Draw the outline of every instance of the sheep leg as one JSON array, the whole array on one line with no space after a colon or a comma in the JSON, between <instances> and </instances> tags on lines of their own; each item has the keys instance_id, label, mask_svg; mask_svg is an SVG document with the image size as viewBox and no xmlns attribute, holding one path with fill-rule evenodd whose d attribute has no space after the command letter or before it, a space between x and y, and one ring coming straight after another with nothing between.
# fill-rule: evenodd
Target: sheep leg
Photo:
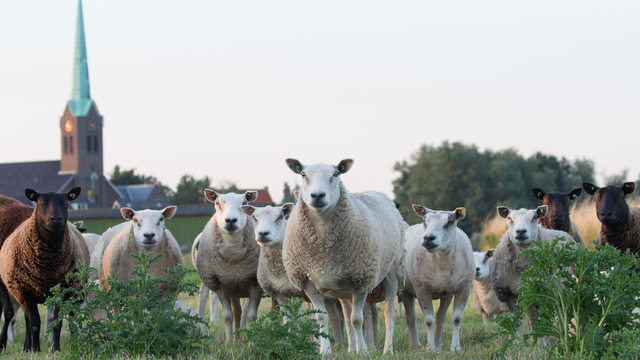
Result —
<instances>
[{"instance_id":1,"label":"sheep leg","mask_svg":"<svg viewBox=\"0 0 640 360\"><path fill-rule=\"evenodd\" d=\"M236 297L231 297L230 299L231 307L233 315L233 319L234 331L235 331L241 328L242 318L243 310L242 312L242 307L240 303L240 299Z\"/></svg>"},{"instance_id":2,"label":"sheep leg","mask_svg":"<svg viewBox=\"0 0 640 360\"><path fill-rule=\"evenodd\" d=\"M371 304L366 301L363 310L363 331L365 338L366 343L369 348L373 346L375 348L373 344L374 339L373 336L373 330L372 325L373 327L372 317Z\"/></svg>"},{"instance_id":3,"label":"sheep leg","mask_svg":"<svg viewBox=\"0 0 640 360\"><path fill-rule=\"evenodd\" d=\"M213 291L211 290L209 291L210 303L210 322L217 322L219 319L219 311L218 302L219 302L217 294Z\"/></svg>"},{"instance_id":4,"label":"sheep leg","mask_svg":"<svg viewBox=\"0 0 640 360\"><path fill-rule=\"evenodd\" d=\"M385 304L385 309L384 313L385 319L385 341L383 353L393 354L393 336L395 324L395 305L396 295L398 291L398 283L397 279L388 276L383 280L383 284ZM371 305L375 307L375 303ZM377 308L375 308L376 313L377 314ZM377 324L377 316L375 321Z\"/></svg>"},{"instance_id":5,"label":"sheep leg","mask_svg":"<svg viewBox=\"0 0 640 360\"><path fill-rule=\"evenodd\" d=\"M241 328L245 327L248 318L255 321L257 318L257 313L258 309L262 296L262 289L258 286L253 286L249 288L249 293L248 304L245 308L243 312L242 317Z\"/></svg>"},{"instance_id":6,"label":"sheep leg","mask_svg":"<svg viewBox=\"0 0 640 360\"><path fill-rule=\"evenodd\" d=\"M207 299L210 293L210 291L208 287L203 283L200 288L199 290L198 305L198 314L204 321L205 319L205 312Z\"/></svg>"},{"instance_id":7,"label":"sheep leg","mask_svg":"<svg viewBox=\"0 0 640 360\"><path fill-rule=\"evenodd\" d=\"M329 300L325 300L325 306L327 310L328 315L331 326L332 334L336 345L337 344L342 344L344 341L344 323L341 317L340 313L337 308L337 302Z\"/></svg>"},{"instance_id":8,"label":"sheep leg","mask_svg":"<svg viewBox=\"0 0 640 360\"><path fill-rule=\"evenodd\" d=\"M41 321L37 305L37 303L33 302L27 302L24 304L22 304L25 315L26 330L25 341L23 348L24 351L31 351L40 352L40 346L39 337Z\"/></svg>"},{"instance_id":9,"label":"sheep leg","mask_svg":"<svg viewBox=\"0 0 640 360\"><path fill-rule=\"evenodd\" d=\"M427 331L427 346L428 350L432 351L436 351L435 342L435 320L432 301L433 301L431 293L423 289L418 291L416 290L417 294L418 301L422 310L425 323ZM407 306L407 314L408 312L408 302L404 305Z\"/></svg>"},{"instance_id":10,"label":"sheep leg","mask_svg":"<svg viewBox=\"0 0 640 360\"><path fill-rule=\"evenodd\" d=\"M53 340L52 349L55 351L60 351L60 337L62 325L62 321L60 321L54 326L53 331ZM57 305L53 307L52 321L56 321L59 317L60 309Z\"/></svg>"},{"instance_id":11,"label":"sheep leg","mask_svg":"<svg viewBox=\"0 0 640 360\"><path fill-rule=\"evenodd\" d=\"M366 343L364 338L363 327L363 311L366 301L367 291L363 292L357 293L352 293L352 305L351 322L353 326L356 337L356 350L358 353L365 354L368 352Z\"/></svg>"},{"instance_id":12,"label":"sheep leg","mask_svg":"<svg viewBox=\"0 0 640 360\"><path fill-rule=\"evenodd\" d=\"M452 323L453 328L452 331L452 336L451 351L458 351L461 349L460 344L460 333L461 323L463 312L469 297L470 287L464 287L462 291L455 295L453 304Z\"/></svg>"},{"instance_id":13,"label":"sheep leg","mask_svg":"<svg viewBox=\"0 0 640 360\"><path fill-rule=\"evenodd\" d=\"M15 315L13 307L11 303L9 294L8 290L4 284L0 280L0 301L2 305L2 309L4 317L4 322L0 336L0 349L4 349L6 347L7 339L7 331L9 330L9 326ZM13 334L10 333L11 337L11 342L13 339Z\"/></svg>"},{"instance_id":14,"label":"sheep leg","mask_svg":"<svg viewBox=\"0 0 640 360\"><path fill-rule=\"evenodd\" d=\"M377 348L378 346L378 311L377 304L375 303L370 303L370 308L372 323L373 347Z\"/></svg>"},{"instance_id":15,"label":"sheep leg","mask_svg":"<svg viewBox=\"0 0 640 360\"><path fill-rule=\"evenodd\" d=\"M319 331L323 333L328 333L328 316L324 304L324 296L315 289L314 285L307 281L303 290L307 296L311 301L313 305L314 309L322 311L316 314L316 319L320 327ZM320 344L320 354L327 354L331 353L331 347L329 339L321 336L319 340Z\"/></svg>"},{"instance_id":16,"label":"sheep leg","mask_svg":"<svg viewBox=\"0 0 640 360\"><path fill-rule=\"evenodd\" d=\"M222 308L223 321L225 326L226 343L232 342L233 336L233 312L231 304L231 299L228 292L221 289L217 292Z\"/></svg>"},{"instance_id":17,"label":"sheep leg","mask_svg":"<svg viewBox=\"0 0 640 360\"><path fill-rule=\"evenodd\" d=\"M355 332L351 322L352 304L348 300L344 299L339 299L340 302L343 309L343 316L345 320L347 330L348 352L355 352L356 348L355 347Z\"/></svg>"},{"instance_id":18,"label":"sheep leg","mask_svg":"<svg viewBox=\"0 0 640 360\"><path fill-rule=\"evenodd\" d=\"M441 351L442 343L441 344L442 331L442 327L444 322L446 318L446 313L451 303L453 296L442 296L440 300L440 304L437 311L436 316L435 342L436 351L439 352Z\"/></svg>"},{"instance_id":19,"label":"sheep leg","mask_svg":"<svg viewBox=\"0 0 640 360\"><path fill-rule=\"evenodd\" d=\"M409 342L410 348L415 349L419 348L421 345L419 341L417 328L416 321L417 316L415 306L415 299L413 295L407 292L403 292L401 295L402 303L404 305L405 317L408 329L409 335Z\"/></svg>"}]
</instances>

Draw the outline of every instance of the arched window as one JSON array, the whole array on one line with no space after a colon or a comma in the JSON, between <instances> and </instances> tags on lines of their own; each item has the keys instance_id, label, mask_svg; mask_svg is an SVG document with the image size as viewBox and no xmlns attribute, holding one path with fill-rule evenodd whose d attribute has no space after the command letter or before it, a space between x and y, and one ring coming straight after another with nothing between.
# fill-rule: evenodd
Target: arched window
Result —
<instances>
[{"instance_id":1,"label":"arched window","mask_svg":"<svg viewBox=\"0 0 640 360\"><path fill-rule=\"evenodd\" d=\"M64 154L68 154L68 138L66 135L64 138Z\"/></svg>"},{"instance_id":2,"label":"arched window","mask_svg":"<svg viewBox=\"0 0 640 360\"><path fill-rule=\"evenodd\" d=\"M94 152L97 153L98 153L98 140L97 135L93 135L93 142Z\"/></svg>"},{"instance_id":3,"label":"arched window","mask_svg":"<svg viewBox=\"0 0 640 360\"><path fill-rule=\"evenodd\" d=\"M91 135L87 135L87 152L91 152L92 147L91 146Z\"/></svg>"},{"instance_id":4,"label":"arched window","mask_svg":"<svg viewBox=\"0 0 640 360\"><path fill-rule=\"evenodd\" d=\"M71 136L73 135L69 136L69 152L72 153L73 153L74 149L73 142L73 136Z\"/></svg>"}]
</instances>

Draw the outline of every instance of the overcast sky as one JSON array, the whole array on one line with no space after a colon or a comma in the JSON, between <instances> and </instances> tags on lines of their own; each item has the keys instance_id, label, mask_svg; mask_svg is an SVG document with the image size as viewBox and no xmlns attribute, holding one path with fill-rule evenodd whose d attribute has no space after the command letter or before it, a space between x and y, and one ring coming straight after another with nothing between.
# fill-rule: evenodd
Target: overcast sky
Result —
<instances>
[{"instance_id":1,"label":"overcast sky","mask_svg":"<svg viewBox=\"0 0 640 360\"><path fill-rule=\"evenodd\" d=\"M352 170L341 178L350 191L378 190L392 195L393 166L396 161L409 160L422 144L439 146L445 139L496 151L514 147L525 158L538 151L570 159L586 158L594 161L599 176L617 174L628 168L630 181L638 179L640 144L640 2L636 1L370 1L244 1L84 0L83 5L91 90L91 94L104 118L105 173L109 174L115 165L156 177L174 189L182 175L209 176L216 186L227 180L243 188L269 187L273 199L280 201L284 182L294 185L298 179L283 162L290 156L304 163L336 163L345 158L356 159ZM0 2L0 113L3 125L0 146L0 163L60 159L59 120L70 97L77 0L29 0Z\"/></svg>"}]
</instances>

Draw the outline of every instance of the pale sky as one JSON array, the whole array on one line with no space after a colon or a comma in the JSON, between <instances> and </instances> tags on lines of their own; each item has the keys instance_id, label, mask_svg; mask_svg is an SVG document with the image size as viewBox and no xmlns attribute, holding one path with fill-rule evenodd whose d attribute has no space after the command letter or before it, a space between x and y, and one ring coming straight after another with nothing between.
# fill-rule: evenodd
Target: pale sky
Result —
<instances>
[{"instance_id":1,"label":"pale sky","mask_svg":"<svg viewBox=\"0 0 640 360\"><path fill-rule=\"evenodd\" d=\"M438 146L446 139L497 151L515 147L524 158L538 151L574 160L583 157L594 161L598 176L629 172L628 182L640 176L640 119L640 1L556 1L244 1L84 0L83 5L91 94L104 118L105 174L115 166L154 176L173 189L182 175L209 176L216 186L227 180L243 188L268 188L275 201L281 200L284 181L292 185L299 179L286 167L284 159L294 157L305 163L337 163L343 158L354 158L355 165L342 179L350 191L378 190L393 196L394 162L410 159L423 143ZM70 97L77 1L73 0L0 1L0 113L3 119L0 163L60 159L59 120Z\"/></svg>"}]
</instances>

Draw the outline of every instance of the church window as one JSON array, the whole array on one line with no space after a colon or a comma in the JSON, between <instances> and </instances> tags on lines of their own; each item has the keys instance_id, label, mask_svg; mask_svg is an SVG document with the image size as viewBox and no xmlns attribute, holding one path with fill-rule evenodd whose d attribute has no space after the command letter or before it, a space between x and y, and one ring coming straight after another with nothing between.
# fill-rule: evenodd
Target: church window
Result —
<instances>
[{"instance_id":1,"label":"church window","mask_svg":"<svg viewBox=\"0 0 640 360\"><path fill-rule=\"evenodd\" d=\"M64 138L64 154L68 154L68 138L66 135Z\"/></svg>"},{"instance_id":2,"label":"church window","mask_svg":"<svg viewBox=\"0 0 640 360\"><path fill-rule=\"evenodd\" d=\"M87 152L91 152L92 147L91 146L91 135L87 135Z\"/></svg>"},{"instance_id":3,"label":"church window","mask_svg":"<svg viewBox=\"0 0 640 360\"><path fill-rule=\"evenodd\" d=\"M73 141L73 137L72 134L69 138L69 152L72 154L74 151Z\"/></svg>"},{"instance_id":4,"label":"church window","mask_svg":"<svg viewBox=\"0 0 640 360\"><path fill-rule=\"evenodd\" d=\"M93 142L94 152L97 153L98 153L98 140L97 135L93 135Z\"/></svg>"}]
</instances>

